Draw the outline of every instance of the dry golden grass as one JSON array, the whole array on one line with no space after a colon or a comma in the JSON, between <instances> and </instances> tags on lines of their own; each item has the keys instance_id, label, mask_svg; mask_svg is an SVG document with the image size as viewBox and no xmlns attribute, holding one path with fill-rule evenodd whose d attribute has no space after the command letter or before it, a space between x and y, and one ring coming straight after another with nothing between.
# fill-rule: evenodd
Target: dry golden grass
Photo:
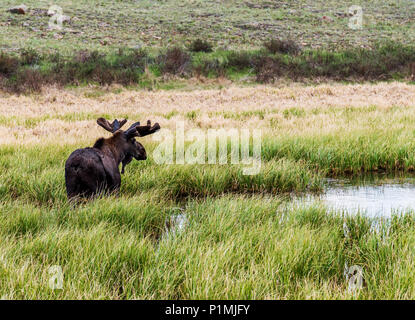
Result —
<instances>
[{"instance_id":1,"label":"dry golden grass","mask_svg":"<svg viewBox=\"0 0 415 320\"><path fill-rule=\"evenodd\" d=\"M223 89L186 91L147 91L125 90L115 94L113 89L90 98L95 89L68 89L46 88L41 95L20 96L0 94L0 144L27 144L48 143L59 139L67 143L85 142L93 140L104 132L94 123L97 116L119 117L127 117L132 121L149 119L160 122L163 128L174 128L177 120L185 120L188 127L214 128L221 127L261 127L264 131L271 130L277 134L303 134L317 132L326 132L347 128L351 130L364 128L374 118L379 126L413 113L415 104L415 86L397 82L392 83L346 85L340 84L326 84L313 87L295 84L282 87L260 86L245 88L231 87ZM397 107L401 108L399 113L386 114L385 111ZM364 110L364 116L355 111L352 116L342 111L347 110L360 111Z\"/></svg>"}]
</instances>

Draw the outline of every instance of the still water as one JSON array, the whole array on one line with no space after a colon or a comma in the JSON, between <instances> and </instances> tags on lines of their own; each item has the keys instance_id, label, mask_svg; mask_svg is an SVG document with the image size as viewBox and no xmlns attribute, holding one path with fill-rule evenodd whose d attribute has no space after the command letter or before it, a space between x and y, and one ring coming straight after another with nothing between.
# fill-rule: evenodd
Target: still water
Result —
<instances>
[{"instance_id":1,"label":"still water","mask_svg":"<svg viewBox=\"0 0 415 320\"><path fill-rule=\"evenodd\" d=\"M327 179L325 188L323 192L319 194L309 194L295 198L294 202L298 204L311 204L317 201L324 203L330 209L352 215L359 213L372 217L389 217L394 213L398 214L410 211L415 212L415 175L408 176L372 175L366 175L362 177L351 179ZM165 231L161 239L167 239L176 235L184 229L188 223L188 219L184 208L175 208L174 213L166 221Z\"/></svg>"},{"instance_id":2,"label":"still water","mask_svg":"<svg viewBox=\"0 0 415 320\"><path fill-rule=\"evenodd\" d=\"M318 195L309 195L305 196L305 201L308 202L319 200L332 209L350 214L362 213L371 217L390 217L392 213L402 213L410 210L415 211L415 176L392 176L371 175L360 179L348 180L328 179L324 192Z\"/></svg>"},{"instance_id":3,"label":"still water","mask_svg":"<svg viewBox=\"0 0 415 320\"><path fill-rule=\"evenodd\" d=\"M183 230L188 222L186 213L183 208L174 208L175 214L173 214L166 219L165 224L165 231L163 235L162 234L162 239L168 239L169 237L173 237Z\"/></svg>"}]
</instances>

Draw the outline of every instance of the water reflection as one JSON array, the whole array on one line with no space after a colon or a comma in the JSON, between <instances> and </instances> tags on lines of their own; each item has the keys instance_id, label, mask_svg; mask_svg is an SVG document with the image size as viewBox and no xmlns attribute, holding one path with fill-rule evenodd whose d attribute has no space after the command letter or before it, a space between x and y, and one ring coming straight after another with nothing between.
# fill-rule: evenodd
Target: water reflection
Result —
<instances>
[{"instance_id":1,"label":"water reflection","mask_svg":"<svg viewBox=\"0 0 415 320\"><path fill-rule=\"evenodd\" d=\"M174 237L177 233L181 232L185 227L187 223L187 218L186 214L182 208L175 208L177 212L173 214L166 219L165 227L165 231L163 235L162 234L162 239L166 239L170 237Z\"/></svg>"},{"instance_id":2,"label":"water reflection","mask_svg":"<svg viewBox=\"0 0 415 320\"><path fill-rule=\"evenodd\" d=\"M311 201L320 200L330 208L339 211L343 211L351 214L362 213L372 217L390 217L392 213L396 213L405 212L409 210L415 210L415 176L387 176L374 175L352 180L342 179L331 179L327 180L327 186L324 192L319 195L310 195L306 196L306 201Z\"/></svg>"}]
</instances>

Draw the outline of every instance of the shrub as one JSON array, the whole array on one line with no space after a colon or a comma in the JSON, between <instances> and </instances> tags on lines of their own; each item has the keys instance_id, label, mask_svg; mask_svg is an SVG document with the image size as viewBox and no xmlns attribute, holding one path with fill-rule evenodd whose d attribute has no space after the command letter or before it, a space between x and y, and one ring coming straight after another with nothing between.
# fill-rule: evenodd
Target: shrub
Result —
<instances>
[{"instance_id":1,"label":"shrub","mask_svg":"<svg viewBox=\"0 0 415 320\"><path fill-rule=\"evenodd\" d=\"M114 82L124 85L130 85L138 82L139 80L139 78L137 74L133 69L127 68L128 69L121 70L117 70L115 73L115 80Z\"/></svg>"},{"instance_id":2,"label":"shrub","mask_svg":"<svg viewBox=\"0 0 415 320\"><path fill-rule=\"evenodd\" d=\"M27 48L29 49L22 49L20 52L20 59L21 65L33 65L38 64L41 58L40 54L32 48Z\"/></svg>"},{"instance_id":3,"label":"shrub","mask_svg":"<svg viewBox=\"0 0 415 320\"><path fill-rule=\"evenodd\" d=\"M293 40L287 39L273 39L269 41L264 43L265 48L271 53L274 54L278 53L289 54L298 54L301 50L300 46L295 42Z\"/></svg>"},{"instance_id":4,"label":"shrub","mask_svg":"<svg viewBox=\"0 0 415 320\"><path fill-rule=\"evenodd\" d=\"M44 83L64 85L86 83L91 81L104 85L118 83L126 85L135 84L143 85L148 79L142 76L146 68L150 71L152 77L157 78L164 74L173 74L179 76L186 76L191 74L218 77L228 74L232 76L233 72L248 71L256 76L256 81L264 83L271 82L280 77L288 77L293 80L310 79L321 77L336 80L383 80L407 77L415 78L415 47L396 43L380 44L371 49L353 48L331 51L320 49L299 51L299 47L293 41L276 39L265 44L269 51L219 51L212 54L198 54L191 57L188 51L178 47L170 48L154 58L142 50L121 49L117 52L106 54L96 51L81 50L68 57L57 54L41 55L31 48L21 50L19 56L0 52L0 86L6 90L27 91L38 91ZM204 50L209 48L205 41L198 39L192 43L191 50Z\"/></svg>"},{"instance_id":5,"label":"shrub","mask_svg":"<svg viewBox=\"0 0 415 320\"><path fill-rule=\"evenodd\" d=\"M210 76L208 75L220 76L224 76L226 72L226 70L225 66L223 62L217 58L206 58L208 59L204 59L198 64L199 65L193 66L193 70L194 74L199 75Z\"/></svg>"},{"instance_id":6,"label":"shrub","mask_svg":"<svg viewBox=\"0 0 415 320\"><path fill-rule=\"evenodd\" d=\"M74 62L81 63L97 63L102 61L104 56L103 54L96 51L81 50L77 52L74 58Z\"/></svg>"},{"instance_id":7,"label":"shrub","mask_svg":"<svg viewBox=\"0 0 415 320\"><path fill-rule=\"evenodd\" d=\"M278 60L270 57L267 57L262 60L258 60L256 66L255 65L256 77L256 81L262 83L268 83L276 80L274 79L283 75L284 66L282 65L281 61Z\"/></svg>"},{"instance_id":8,"label":"shrub","mask_svg":"<svg viewBox=\"0 0 415 320\"><path fill-rule=\"evenodd\" d=\"M150 58L144 50L138 49L140 50L135 50L124 52L124 50L120 50L116 56L112 57L111 68L121 69L125 70L126 69L130 69L129 73L130 72L134 73L135 71L144 72L146 66L150 62L152 62Z\"/></svg>"},{"instance_id":9,"label":"shrub","mask_svg":"<svg viewBox=\"0 0 415 320\"><path fill-rule=\"evenodd\" d=\"M211 44L205 40L197 39L190 44L189 49L192 52L212 52L212 44Z\"/></svg>"},{"instance_id":10,"label":"shrub","mask_svg":"<svg viewBox=\"0 0 415 320\"><path fill-rule=\"evenodd\" d=\"M166 54L160 55L158 59L162 72L165 73L177 75L184 75L188 73L191 66L191 58L189 54L179 47L175 47L167 50Z\"/></svg>"},{"instance_id":11,"label":"shrub","mask_svg":"<svg viewBox=\"0 0 415 320\"><path fill-rule=\"evenodd\" d=\"M19 65L19 60L16 58L3 53L1 53L0 56L0 75L7 76L9 76L14 73L18 69Z\"/></svg>"},{"instance_id":12,"label":"shrub","mask_svg":"<svg viewBox=\"0 0 415 320\"><path fill-rule=\"evenodd\" d=\"M248 68L254 67L255 65L256 57L248 52L237 52L233 51L228 55L227 60L228 60L226 66L229 68L233 68L237 70L242 70Z\"/></svg>"},{"instance_id":13,"label":"shrub","mask_svg":"<svg viewBox=\"0 0 415 320\"><path fill-rule=\"evenodd\" d=\"M14 76L5 82L5 90L18 93L27 92L39 92L44 84L44 79L42 75L39 70L30 68L23 68L18 70Z\"/></svg>"}]
</instances>

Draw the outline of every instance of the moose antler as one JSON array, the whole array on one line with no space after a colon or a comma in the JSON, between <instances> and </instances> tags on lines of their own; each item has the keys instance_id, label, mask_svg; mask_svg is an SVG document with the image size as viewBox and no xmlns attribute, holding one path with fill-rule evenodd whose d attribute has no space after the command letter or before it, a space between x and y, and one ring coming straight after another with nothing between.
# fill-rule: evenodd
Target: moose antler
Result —
<instances>
[{"instance_id":1,"label":"moose antler","mask_svg":"<svg viewBox=\"0 0 415 320\"><path fill-rule=\"evenodd\" d=\"M119 121L116 119L111 123L107 120L103 118L99 118L98 120L97 118L97 124L104 128L106 130L112 133L113 133L120 129L127 121L126 119Z\"/></svg>"},{"instance_id":2,"label":"moose antler","mask_svg":"<svg viewBox=\"0 0 415 320\"><path fill-rule=\"evenodd\" d=\"M156 132L160 129L160 124L156 123L152 126L151 127L151 122L149 119L146 126L140 126L140 122L137 122L132 125L131 125L129 129L125 131L125 133L129 138L134 137L144 137L144 136L152 134Z\"/></svg>"}]
</instances>

